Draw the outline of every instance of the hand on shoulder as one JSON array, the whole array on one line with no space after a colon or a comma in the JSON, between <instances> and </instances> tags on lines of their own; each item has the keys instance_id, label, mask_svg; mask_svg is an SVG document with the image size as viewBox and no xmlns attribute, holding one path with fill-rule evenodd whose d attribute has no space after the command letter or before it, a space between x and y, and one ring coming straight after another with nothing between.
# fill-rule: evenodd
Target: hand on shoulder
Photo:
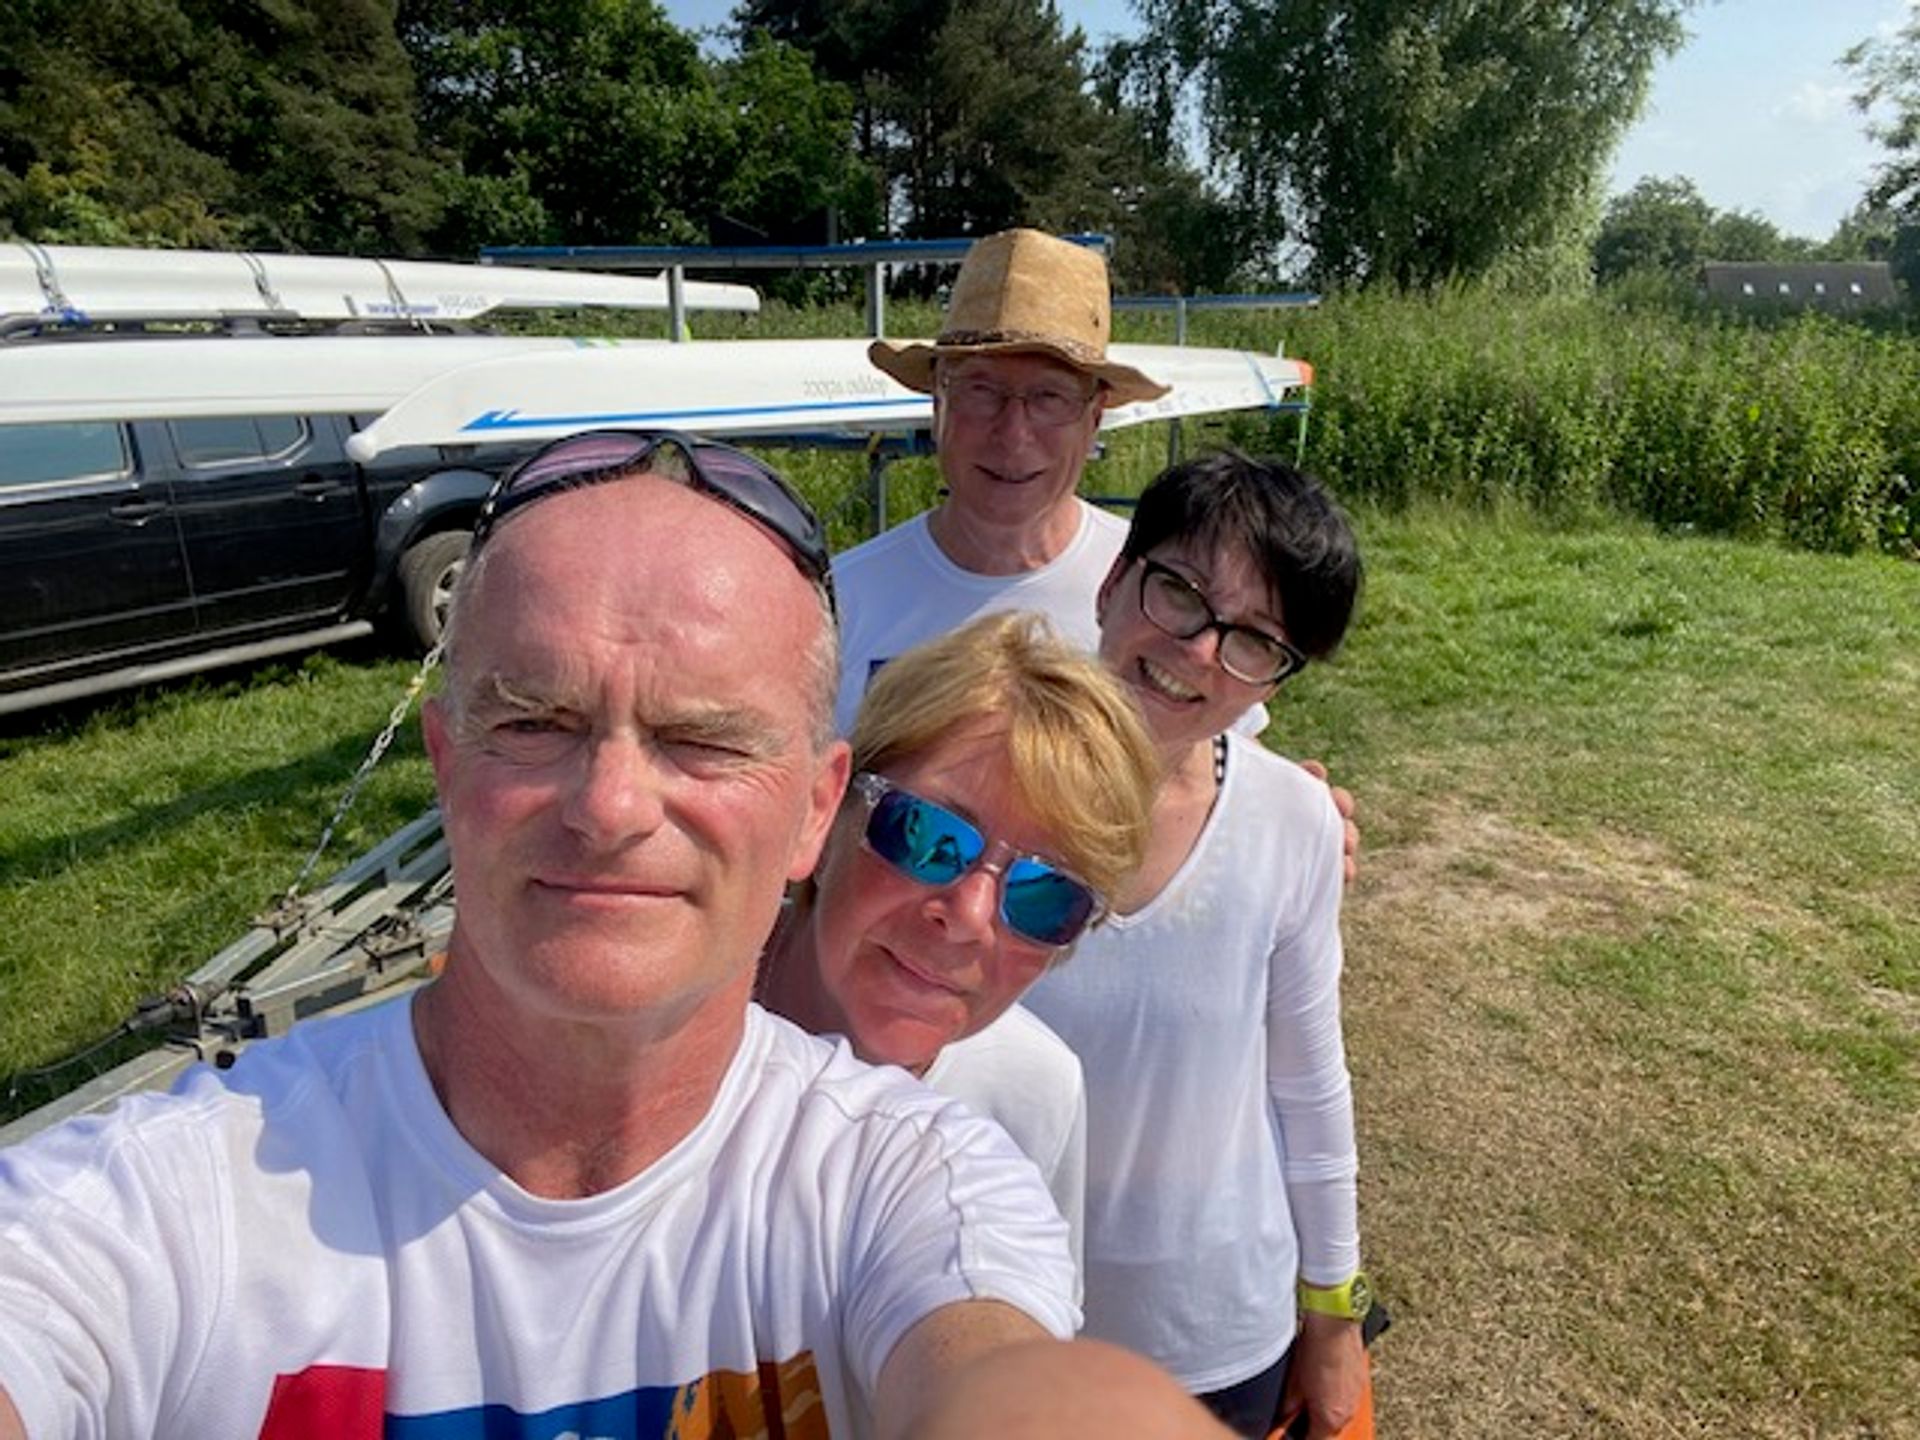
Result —
<instances>
[{"instance_id":1,"label":"hand on shoulder","mask_svg":"<svg viewBox=\"0 0 1920 1440\"><path fill-rule=\"evenodd\" d=\"M1347 788L1331 784L1326 766L1315 758L1296 762L1302 769L1328 785L1332 800L1343 821L1343 872L1345 883L1351 885L1357 877L1360 842L1360 829L1355 819L1356 803L1353 794Z\"/></svg>"}]
</instances>

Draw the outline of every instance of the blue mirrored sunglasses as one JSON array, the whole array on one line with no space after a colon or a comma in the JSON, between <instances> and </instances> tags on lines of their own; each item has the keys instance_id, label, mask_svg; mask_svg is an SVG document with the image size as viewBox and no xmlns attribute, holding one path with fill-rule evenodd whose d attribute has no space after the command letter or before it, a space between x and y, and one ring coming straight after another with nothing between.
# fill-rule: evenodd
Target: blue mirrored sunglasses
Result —
<instances>
[{"instance_id":1,"label":"blue mirrored sunglasses","mask_svg":"<svg viewBox=\"0 0 1920 1440\"><path fill-rule=\"evenodd\" d=\"M999 876L999 914L1009 930L1019 938L1056 949L1073 943L1105 911L1101 898L1092 887L1043 857L1016 852L1004 842L990 842L980 829L964 817L871 772L855 775L853 787L869 810L864 836L867 848L903 876L927 886L949 886L979 867Z\"/></svg>"},{"instance_id":2,"label":"blue mirrored sunglasses","mask_svg":"<svg viewBox=\"0 0 1920 1440\"><path fill-rule=\"evenodd\" d=\"M779 474L757 458L734 447L670 431L598 430L569 436L540 449L503 475L486 498L475 526L473 548L477 551L507 515L548 495L641 473L658 474L707 494L758 523L781 541L802 573L822 587L832 602L826 534L815 513Z\"/></svg>"}]
</instances>

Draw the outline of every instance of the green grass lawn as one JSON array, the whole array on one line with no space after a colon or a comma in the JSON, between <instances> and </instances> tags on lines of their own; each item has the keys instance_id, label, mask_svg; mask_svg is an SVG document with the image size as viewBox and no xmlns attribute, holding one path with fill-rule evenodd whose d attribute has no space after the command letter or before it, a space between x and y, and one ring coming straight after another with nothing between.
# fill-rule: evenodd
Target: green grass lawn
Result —
<instances>
[{"instance_id":1,"label":"green grass lawn","mask_svg":"<svg viewBox=\"0 0 1920 1440\"><path fill-rule=\"evenodd\" d=\"M1320 755L1360 797L1366 849L1348 911L1348 1032L1363 1143L1363 1228L1369 1264L1398 1321L1377 1354L1382 1435L1920 1436L1920 745L1920 566L1606 527L1567 532L1509 516L1419 508L1357 515L1370 570L1360 622L1343 655L1285 688L1270 740L1290 753ZM205 960L287 885L412 666L362 650L49 716L12 718L0 732L0 925L0 1071L46 1063L108 1029L136 1000ZM343 861L419 811L430 786L411 731L363 798L333 854ZM1093 484L1124 490L1164 454L1164 437L1140 437ZM859 462L805 457L791 466L831 509ZM930 470L907 467L896 489L896 515L931 495ZM864 523L853 503L840 512L843 540Z\"/></svg>"},{"instance_id":2,"label":"green grass lawn","mask_svg":"<svg viewBox=\"0 0 1920 1440\"><path fill-rule=\"evenodd\" d=\"M112 1029L140 998L176 982L232 940L293 881L337 799L413 672L414 664L369 647L167 687L101 704L7 717L0 728L0 985L9 1001L0 1024L0 1073L43 1065ZM418 813L431 800L431 782L416 726L409 722L365 789L317 872L323 877ZM90 1076L88 1066L5 1097L8 1116Z\"/></svg>"}]
</instances>

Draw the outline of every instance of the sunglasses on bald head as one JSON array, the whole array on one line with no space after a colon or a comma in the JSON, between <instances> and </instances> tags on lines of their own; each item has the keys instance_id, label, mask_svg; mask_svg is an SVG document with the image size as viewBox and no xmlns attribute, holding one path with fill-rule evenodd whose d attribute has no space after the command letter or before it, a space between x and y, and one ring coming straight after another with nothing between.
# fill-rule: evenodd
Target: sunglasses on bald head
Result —
<instances>
[{"instance_id":1,"label":"sunglasses on bald head","mask_svg":"<svg viewBox=\"0 0 1920 1440\"><path fill-rule=\"evenodd\" d=\"M1091 886L1044 857L1018 852L1005 841L992 841L967 818L869 771L854 776L853 789L869 810L863 837L866 848L904 877L930 887L950 886L978 868L999 878L999 916L1012 934L1038 945L1057 949L1072 944L1105 911L1101 898Z\"/></svg>"},{"instance_id":2,"label":"sunglasses on bald head","mask_svg":"<svg viewBox=\"0 0 1920 1440\"><path fill-rule=\"evenodd\" d=\"M658 475L708 495L750 519L779 539L803 574L825 591L830 604L829 555L824 529L815 513L779 474L756 457L733 447L671 431L597 430L570 436L543 447L503 475L482 504L471 545L475 554L508 515L552 494L642 474Z\"/></svg>"}]
</instances>

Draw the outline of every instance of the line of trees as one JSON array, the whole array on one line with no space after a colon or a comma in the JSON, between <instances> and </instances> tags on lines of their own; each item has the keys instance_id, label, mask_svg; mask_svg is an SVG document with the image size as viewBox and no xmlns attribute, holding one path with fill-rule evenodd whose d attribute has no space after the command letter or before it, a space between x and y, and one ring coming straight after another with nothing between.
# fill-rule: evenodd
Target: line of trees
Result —
<instances>
[{"instance_id":1,"label":"line of trees","mask_svg":"<svg viewBox=\"0 0 1920 1440\"><path fill-rule=\"evenodd\" d=\"M1920 294L1920 13L1918 9L1899 32L1860 42L1841 59L1856 77L1855 107L1867 118L1867 130L1886 150L1887 158L1855 207L1824 240L1788 234L1755 212L1714 208L1686 177L1646 177L1604 206L1591 246L1591 273L1602 285L1648 277L1690 289L1703 262L1886 261L1910 294Z\"/></svg>"},{"instance_id":2,"label":"line of trees","mask_svg":"<svg viewBox=\"0 0 1920 1440\"><path fill-rule=\"evenodd\" d=\"M468 255L481 243L698 242L721 213L754 226L834 205L862 220L877 207L877 187L850 148L851 99L790 48L761 43L716 62L647 0L11 0L0 11L0 225L44 241Z\"/></svg>"},{"instance_id":3,"label":"line of trees","mask_svg":"<svg viewBox=\"0 0 1920 1440\"><path fill-rule=\"evenodd\" d=\"M1757 212L1715 209L1686 177L1647 177L1606 205L1592 248L1594 277L1603 284L1650 273L1690 282L1706 261L1744 261L1765 262L1885 260L1893 256L1901 222L1894 212L1865 198L1824 241L1785 233Z\"/></svg>"},{"instance_id":4,"label":"line of trees","mask_svg":"<svg viewBox=\"0 0 1920 1440\"><path fill-rule=\"evenodd\" d=\"M1649 181L1602 212L1607 159L1643 102L1654 63L1681 42L1687 0L1137 0L1142 35L1096 53L1048 0L738 0L726 53L714 57L647 0L10 0L0 10L0 231L53 242L185 245L466 256L488 243L689 243L759 234L774 239L981 233L1013 223L1118 233L1122 282L1132 288L1219 289L1284 270L1328 283L1433 284L1514 266L1549 278L1691 262L1744 231L1745 249L1788 244L1753 216L1713 213L1685 181ZM1901 35L1854 52L1864 100L1898 117L1880 131L1895 158L1855 231L1891 248L1920 209L1920 17Z\"/></svg>"}]
</instances>

